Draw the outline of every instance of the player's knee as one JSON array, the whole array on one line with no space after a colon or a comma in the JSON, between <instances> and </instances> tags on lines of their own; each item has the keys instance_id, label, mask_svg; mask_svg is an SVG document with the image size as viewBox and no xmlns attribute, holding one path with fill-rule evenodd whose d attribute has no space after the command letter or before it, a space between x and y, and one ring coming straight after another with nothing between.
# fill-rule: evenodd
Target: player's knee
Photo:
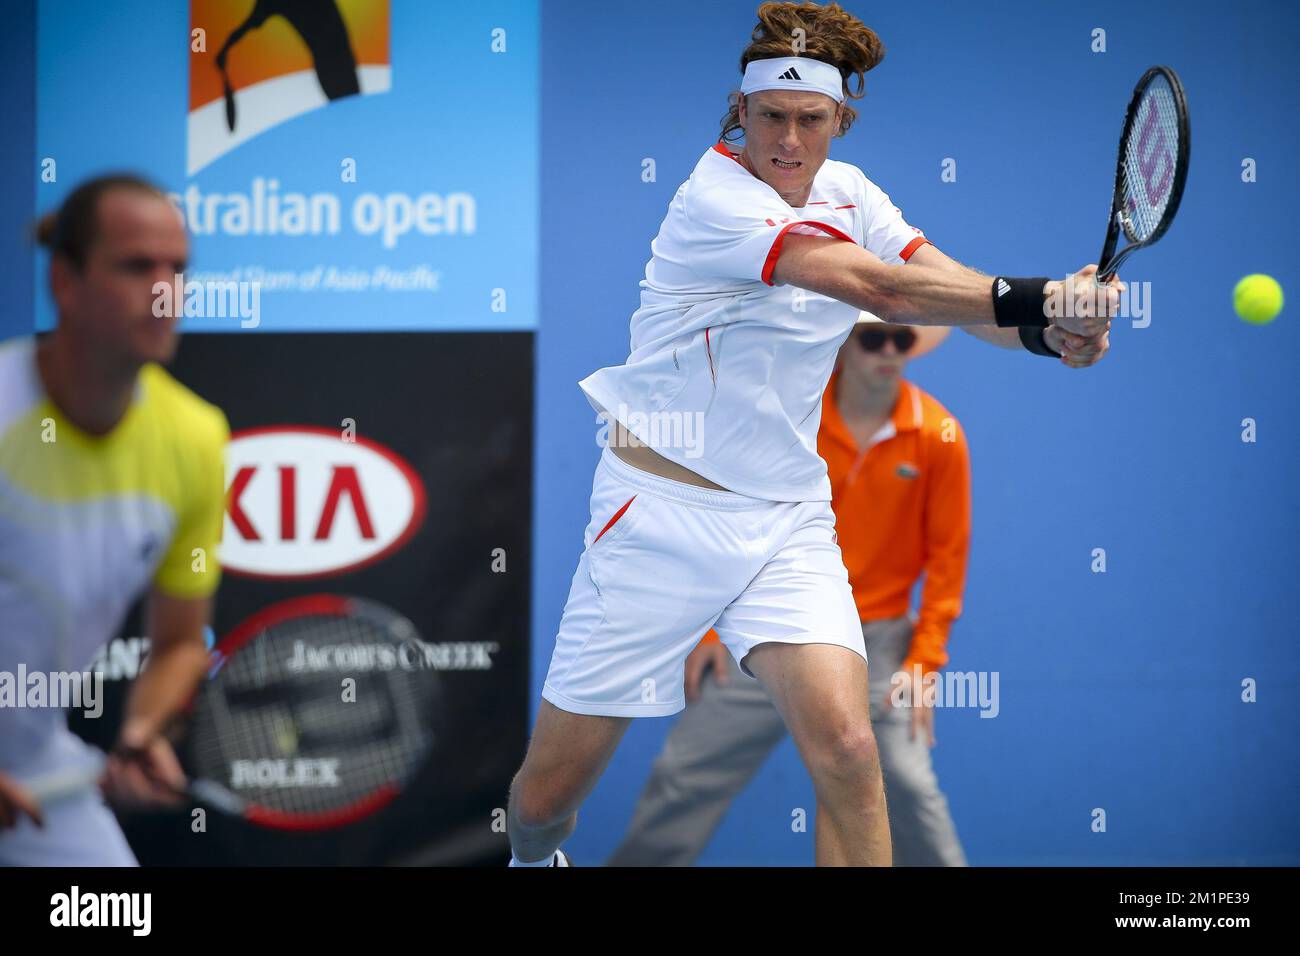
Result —
<instances>
[{"instance_id":1,"label":"player's knee","mask_svg":"<svg viewBox=\"0 0 1300 956\"><path fill-rule=\"evenodd\" d=\"M881 772L879 750L869 722L865 719L852 719L827 728L825 732L818 734L810 749L810 769L815 781L837 784L850 784L870 783L879 777Z\"/></svg>"}]
</instances>

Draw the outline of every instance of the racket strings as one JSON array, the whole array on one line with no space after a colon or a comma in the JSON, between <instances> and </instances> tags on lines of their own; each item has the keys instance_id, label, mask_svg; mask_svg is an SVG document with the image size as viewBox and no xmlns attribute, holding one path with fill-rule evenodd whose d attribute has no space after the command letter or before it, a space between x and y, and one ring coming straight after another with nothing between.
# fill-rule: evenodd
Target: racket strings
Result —
<instances>
[{"instance_id":1,"label":"racket strings","mask_svg":"<svg viewBox=\"0 0 1300 956\"><path fill-rule=\"evenodd\" d=\"M1126 215L1122 221L1125 234L1131 242L1144 242L1156 233L1166 214L1172 194L1172 186L1179 154L1179 114L1173 90L1165 76L1156 76L1145 90L1125 142L1121 181L1121 187Z\"/></svg>"},{"instance_id":2,"label":"racket strings","mask_svg":"<svg viewBox=\"0 0 1300 956\"><path fill-rule=\"evenodd\" d=\"M249 803L293 815L336 812L402 781L412 773L432 742L431 718L437 697L436 672L407 665L421 655L406 653L415 633L403 619L375 609L349 615L315 615L287 620L266 630L249 647L229 658L200 698L190 736L195 771L220 782ZM356 682L344 691L347 677Z\"/></svg>"}]
</instances>

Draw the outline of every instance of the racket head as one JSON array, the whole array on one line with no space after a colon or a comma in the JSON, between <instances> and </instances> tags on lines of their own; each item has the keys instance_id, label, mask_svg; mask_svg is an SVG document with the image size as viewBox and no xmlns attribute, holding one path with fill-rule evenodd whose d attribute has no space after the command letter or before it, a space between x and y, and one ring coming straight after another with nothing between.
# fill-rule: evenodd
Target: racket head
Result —
<instances>
[{"instance_id":1,"label":"racket head","mask_svg":"<svg viewBox=\"0 0 1300 956\"><path fill-rule=\"evenodd\" d=\"M1190 123L1185 93L1177 73L1171 67L1155 66L1146 71L1136 86L1128 106L1120 143L1107 237L1099 262L1098 278L1105 279L1114 273L1123 259L1133 251L1153 243L1166 233L1179 207L1186 180L1190 156ZM1116 247L1121 236L1129 243L1116 255Z\"/></svg>"},{"instance_id":2,"label":"racket head","mask_svg":"<svg viewBox=\"0 0 1300 956\"><path fill-rule=\"evenodd\" d=\"M368 817L393 801L431 755L439 735L440 677L428 663L424 644L411 622L388 607L363 599L333 595L314 595L274 604L246 620L215 646L209 677L195 697L181 757L192 778L189 795L216 809L274 829L308 831L334 829Z\"/></svg>"}]
</instances>

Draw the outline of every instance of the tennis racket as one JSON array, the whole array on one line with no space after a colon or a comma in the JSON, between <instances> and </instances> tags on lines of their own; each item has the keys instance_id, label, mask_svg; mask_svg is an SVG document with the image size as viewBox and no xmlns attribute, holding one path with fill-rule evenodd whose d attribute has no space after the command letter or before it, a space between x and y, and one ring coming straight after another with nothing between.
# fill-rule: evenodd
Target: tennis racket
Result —
<instances>
[{"instance_id":1,"label":"tennis racket","mask_svg":"<svg viewBox=\"0 0 1300 956\"><path fill-rule=\"evenodd\" d=\"M104 771L106 760L103 754L98 751L90 751L84 760L72 766L57 769L35 777L16 780L40 805L45 806L82 793L97 789L99 780Z\"/></svg>"},{"instance_id":2,"label":"tennis racket","mask_svg":"<svg viewBox=\"0 0 1300 956\"><path fill-rule=\"evenodd\" d=\"M405 617L375 602L333 595L317 595L278 603L246 620L214 647L211 672L191 703L185 735L176 749L190 781L178 794L204 807L262 826L283 830L316 831L336 828L361 820L392 802L432 755L439 735L440 679L414 626Z\"/></svg>"},{"instance_id":3,"label":"tennis racket","mask_svg":"<svg viewBox=\"0 0 1300 956\"><path fill-rule=\"evenodd\" d=\"M67 603L61 599L58 582L47 580L48 576L8 561L0 561L0 588L11 589L24 597L0 624L0 642L7 643L0 651L0 670L22 663L31 671L47 672L51 675L82 674L82 705L90 705L89 690L96 687L88 667L90 651L74 640L75 630ZM98 750L90 748L75 762L28 777L13 775L13 779L43 806L96 790L105 765L104 755ZM19 732L7 726L6 720L18 718L0 711L0 734ZM0 512L7 512L7 504L0 495Z\"/></svg>"},{"instance_id":4,"label":"tennis racket","mask_svg":"<svg viewBox=\"0 0 1300 956\"><path fill-rule=\"evenodd\" d=\"M1169 67L1157 66L1147 70L1138 83L1129 104L1120 142L1115 184L1106 239L1099 261L1097 281L1104 282L1115 274L1123 260L1134 251L1154 243L1167 231L1179 207L1186 179L1190 153L1190 125L1185 95L1178 75ZM1116 251L1121 234L1128 244Z\"/></svg>"}]
</instances>

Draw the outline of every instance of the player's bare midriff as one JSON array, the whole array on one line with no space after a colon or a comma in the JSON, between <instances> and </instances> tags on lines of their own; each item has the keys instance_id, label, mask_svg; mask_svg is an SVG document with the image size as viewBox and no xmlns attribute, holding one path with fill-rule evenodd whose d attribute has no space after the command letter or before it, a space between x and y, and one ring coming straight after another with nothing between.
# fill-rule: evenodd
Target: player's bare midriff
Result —
<instances>
[{"instance_id":1,"label":"player's bare midriff","mask_svg":"<svg viewBox=\"0 0 1300 956\"><path fill-rule=\"evenodd\" d=\"M696 486L723 491L729 490L662 456L630 434L620 423L616 422L611 450L618 457L631 466L654 475Z\"/></svg>"}]
</instances>

